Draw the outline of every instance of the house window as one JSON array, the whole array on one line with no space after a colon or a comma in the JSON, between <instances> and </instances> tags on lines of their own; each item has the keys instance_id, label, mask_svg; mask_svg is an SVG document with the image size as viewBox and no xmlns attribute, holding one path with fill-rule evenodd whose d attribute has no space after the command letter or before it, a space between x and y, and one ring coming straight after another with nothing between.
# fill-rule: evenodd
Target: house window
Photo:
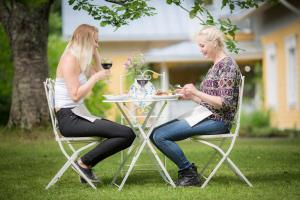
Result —
<instances>
[{"instance_id":1,"label":"house window","mask_svg":"<svg viewBox=\"0 0 300 200\"><path fill-rule=\"evenodd\" d=\"M267 103L270 109L277 109L278 101L278 94L277 92L278 88L277 73L278 69L277 64L276 48L275 44L271 44L266 46L266 76L267 80L266 83L267 89Z\"/></svg>"},{"instance_id":2,"label":"house window","mask_svg":"<svg viewBox=\"0 0 300 200\"><path fill-rule=\"evenodd\" d=\"M288 109L296 109L298 105L298 80L297 63L297 59L296 55L297 55L296 35L293 35L285 39L285 45L286 65L286 76L287 86L286 90L287 98L287 103Z\"/></svg>"}]
</instances>

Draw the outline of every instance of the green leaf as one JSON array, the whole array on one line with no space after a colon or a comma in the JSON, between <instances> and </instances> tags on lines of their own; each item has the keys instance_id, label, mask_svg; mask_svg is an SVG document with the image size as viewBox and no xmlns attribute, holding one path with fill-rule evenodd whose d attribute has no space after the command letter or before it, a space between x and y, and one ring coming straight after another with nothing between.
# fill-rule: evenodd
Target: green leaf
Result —
<instances>
[{"instance_id":1,"label":"green leaf","mask_svg":"<svg viewBox=\"0 0 300 200\"><path fill-rule=\"evenodd\" d=\"M74 0L69 0L68 3L70 5L71 5L76 1Z\"/></svg>"},{"instance_id":2,"label":"green leaf","mask_svg":"<svg viewBox=\"0 0 300 200\"><path fill-rule=\"evenodd\" d=\"M196 17L197 13L197 11L195 10L191 10L189 13L189 17L192 19Z\"/></svg>"},{"instance_id":3,"label":"green leaf","mask_svg":"<svg viewBox=\"0 0 300 200\"><path fill-rule=\"evenodd\" d=\"M100 24L100 26L104 27L108 25L110 23L107 21L101 21ZM100 19L101 19L101 18L100 17Z\"/></svg>"},{"instance_id":4,"label":"green leaf","mask_svg":"<svg viewBox=\"0 0 300 200\"><path fill-rule=\"evenodd\" d=\"M235 9L235 5L232 3L230 3L229 6L231 11L233 11Z\"/></svg>"},{"instance_id":5,"label":"green leaf","mask_svg":"<svg viewBox=\"0 0 300 200\"><path fill-rule=\"evenodd\" d=\"M229 0L224 0L222 1L222 5L221 9L222 9L227 5L228 1Z\"/></svg>"},{"instance_id":6,"label":"green leaf","mask_svg":"<svg viewBox=\"0 0 300 200\"><path fill-rule=\"evenodd\" d=\"M167 5L168 4L172 4L174 2L171 0L166 0Z\"/></svg>"}]
</instances>

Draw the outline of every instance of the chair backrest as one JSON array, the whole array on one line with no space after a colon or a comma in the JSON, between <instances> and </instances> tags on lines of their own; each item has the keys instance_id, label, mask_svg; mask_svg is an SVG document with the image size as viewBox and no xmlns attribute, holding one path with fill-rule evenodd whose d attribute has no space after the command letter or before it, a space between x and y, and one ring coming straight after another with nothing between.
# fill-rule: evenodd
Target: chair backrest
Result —
<instances>
[{"instance_id":1,"label":"chair backrest","mask_svg":"<svg viewBox=\"0 0 300 200\"><path fill-rule=\"evenodd\" d=\"M241 82L239 88L239 97L237 109L236 116L235 114L235 119L233 125L235 125L234 135L235 134L239 135L240 121L241 114L242 108L243 95L244 87L244 82L245 76L241 76Z\"/></svg>"},{"instance_id":2,"label":"chair backrest","mask_svg":"<svg viewBox=\"0 0 300 200\"><path fill-rule=\"evenodd\" d=\"M55 135L56 138L59 138L60 136L58 126L58 122L56 118L55 111L55 101L54 96L55 98L55 92L54 88L55 84L54 80L50 79L52 78L47 78L44 82L44 86L49 109L51 120L53 131Z\"/></svg>"}]
</instances>

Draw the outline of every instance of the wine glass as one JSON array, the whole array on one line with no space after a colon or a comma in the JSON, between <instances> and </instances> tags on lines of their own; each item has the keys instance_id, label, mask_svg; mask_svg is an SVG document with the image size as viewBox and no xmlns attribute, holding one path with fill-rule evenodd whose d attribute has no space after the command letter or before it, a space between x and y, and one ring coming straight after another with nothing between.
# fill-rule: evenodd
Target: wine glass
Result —
<instances>
[{"instance_id":1,"label":"wine glass","mask_svg":"<svg viewBox=\"0 0 300 200\"><path fill-rule=\"evenodd\" d=\"M146 94L145 86L151 78L150 75L138 75L136 78L137 83L141 86L141 91L144 97L146 95L145 92Z\"/></svg>"},{"instance_id":2,"label":"wine glass","mask_svg":"<svg viewBox=\"0 0 300 200\"><path fill-rule=\"evenodd\" d=\"M101 66L104 68L102 69L109 70L112 66L112 60L110 59L102 59L101 62ZM105 81L108 83L110 83L110 81L108 80Z\"/></svg>"}]
</instances>

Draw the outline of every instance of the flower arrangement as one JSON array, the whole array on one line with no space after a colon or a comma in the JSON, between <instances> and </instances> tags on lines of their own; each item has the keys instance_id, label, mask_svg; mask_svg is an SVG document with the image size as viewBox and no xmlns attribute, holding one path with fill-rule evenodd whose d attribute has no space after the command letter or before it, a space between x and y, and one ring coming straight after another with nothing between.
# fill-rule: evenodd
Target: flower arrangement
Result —
<instances>
[{"instance_id":1,"label":"flower arrangement","mask_svg":"<svg viewBox=\"0 0 300 200\"><path fill-rule=\"evenodd\" d=\"M125 69L129 72L133 72L134 75L142 75L143 71L144 70L146 69L146 65L145 61L144 56L141 52L140 54L133 55L132 57L128 58L126 62L124 64Z\"/></svg>"}]
</instances>

